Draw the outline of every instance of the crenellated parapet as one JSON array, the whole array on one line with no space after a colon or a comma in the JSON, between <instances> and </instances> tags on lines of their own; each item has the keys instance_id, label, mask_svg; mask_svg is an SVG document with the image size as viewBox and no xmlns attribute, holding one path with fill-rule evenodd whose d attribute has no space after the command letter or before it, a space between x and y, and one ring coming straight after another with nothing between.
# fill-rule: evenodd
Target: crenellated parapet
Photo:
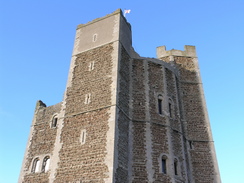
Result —
<instances>
[{"instance_id":1,"label":"crenellated parapet","mask_svg":"<svg viewBox=\"0 0 244 183\"><path fill-rule=\"evenodd\" d=\"M173 50L166 50L166 46L163 46L157 47L157 58L160 58L168 56L176 56L193 57L197 57L196 50L195 46L185 45L184 47L184 51L172 49Z\"/></svg>"}]
</instances>

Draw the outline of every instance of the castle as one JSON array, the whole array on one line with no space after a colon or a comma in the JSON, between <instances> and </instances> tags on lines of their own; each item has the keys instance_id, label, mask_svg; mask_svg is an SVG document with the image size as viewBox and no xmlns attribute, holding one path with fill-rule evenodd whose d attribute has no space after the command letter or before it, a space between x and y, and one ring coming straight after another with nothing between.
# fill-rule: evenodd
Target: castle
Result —
<instances>
[{"instance_id":1,"label":"castle","mask_svg":"<svg viewBox=\"0 0 244 183\"><path fill-rule=\"evenodd\" d=\"M195 46L185 46L185 51L173 50L167 51L165 46L157 47L157 58L145 58L138 55L132 47L131 27L119 8L118 10L104 17L96 19L86 24L82 24L77 27L73 51L65 94L62 102L48 107L41 101L37 101L36 107L21 171L20 173L19 182L37 183L41 182L60 183L139 183L221 183L220 176L206 107Z\"/></svg>"}]
</instances>

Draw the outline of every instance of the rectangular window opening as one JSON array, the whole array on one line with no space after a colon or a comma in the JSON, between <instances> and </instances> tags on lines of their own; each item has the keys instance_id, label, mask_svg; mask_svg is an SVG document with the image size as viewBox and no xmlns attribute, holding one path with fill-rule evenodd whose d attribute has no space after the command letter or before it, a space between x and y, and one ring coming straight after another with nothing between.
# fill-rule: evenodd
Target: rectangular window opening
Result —
<instances>
[{"instance_id":1,"label":"rectangular window opening","mask_svg":"<svg viewBox=\"0 0 244 183\"><path fill-rule=\"evenodd\" d=\"M85 132L83 130L82 135L82 143L86 142L85 141Z\"/></svg>"},{"instance_id":2,"label":"rectangular window opening","mask_svg":"<svg viewBox=\"0 0 244 183\"><path fill-rule=\"evenodd\" d=\"M57 125L57 121L58 119L56 117L54 118L53 119L52 127L55 128Z\"/></svg>"},{"instance_id":3,"label":"rectangular window opening","mask_svg":"<svg viewBox=\"0 0 244 183\"><path fill-rule=\"evenodd\" d=\"M172 104L170 102L168 108L169 106L169 116L172 117Z\"/></svg>"},{"instance_id":4,"label":"rectangular window opening","mask_svg":"<svg viewBox=\"0 0 244 183\"><path fill-rule=\"evenodd\" d=\"M94 70L94 68L95 62L94 61L90 62L90 63L88 67L89 72L90 71Z\"/></svg>"},{"instance_id":5,"label":"rectangular window opening","mask_svg":"<svg viewBox=\"0 0 244 183\"><path fill-rule=\"evenodd\" d=\"M174 162L174 169L175 175L178 175L177 166L177 162Z\"/></svg>"},{"instance_id":6,"label":"rectangular window opening","mask_svg":"<svg viewBox=\"0 0 244 183\"><path fill-rule=\"evenodd\" d=\"M189 145L190 149L193 149L193 142L191 141L189 141Z\"/></svg>"},{"instance_id":7,"label":"rectangular window opening","mask_svg":"<svg viewBox=\"0 0 244 183\"><path fill-rule=\"evenodd\" d=\"M162 173L166 174L166 160L164 159L162 159Z\"/></svg>"},{"instance_id":8,"label":"rectangular window opening","mask_svg":"<svg viewBox=\"0 0 244 183\"><path fill-rule=\"evenodd\" d=\"M162 99L158 99L158 113L161 114L162 114Z\"/></svg>"},{"instance_id":9,"label":"rectangular window opening","mask_svg":"<svg viewBox=\"0 0 244 183\"><path fill-rule=\"evenodd\" d=\"M83 103L88 104L91 102L91 94L89 93L90 94L86 94L85 97L85 102Z\"/></svg>"}]
</instances>

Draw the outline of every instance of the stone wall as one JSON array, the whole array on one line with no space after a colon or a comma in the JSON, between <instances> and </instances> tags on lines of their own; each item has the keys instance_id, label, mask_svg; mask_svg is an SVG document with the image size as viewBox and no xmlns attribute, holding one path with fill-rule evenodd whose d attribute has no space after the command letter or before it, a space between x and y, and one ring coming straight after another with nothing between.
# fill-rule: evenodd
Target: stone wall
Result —
<instances>
[{"instance_id":1,"label":"stone wall","mask_svg":"<svg viewBox=\"0 0 244 183\"><path fill-rule=\"evenodd\" d=\"M131 59L125 49L120 45L118 70L117 103L114 107L117 117L111 122L115 124L115 133L116 149L114 149L114 172L112 179L116 182L131 182L135 183L152 182L180 183L189 181L196 182L215 182L213 175L215 171L210 144L209 126L206 120L201 90L197 67L193 58L187 57L174 57L173 61L177 68L171 68L161 63L143 59ZM59 159L54 182L106 182L109 177L109 168L106 163L107 155L108 135L112 104L111 97L112 74L113 66L112 56L113 48L112 43L76 55L71 83L67 89L66 95L64 120L60 138L61 146L59 153ZM47 107L40 105L37 109L31 143L25 167L30 172L32 162L35 157L47 155L51 156L55 145L56 129L50 127L51 120L54 114L59 112L61 108L61 103L54 106ZM50 171L43 173L29 173L25 175L24 182L49 182ZM162 173L162 156L167 156L167 173ZM159 114L158 97L162 97L162 114ZM177 161L177 171L175 167L174 161ZM169 57L164 59L170 61Z\"/></svg>"},{"instance_id":2,"label":"stone wall","mask_svg":"<svg viewBox=\"0 0 244 183\"><path fill-rule=\"evenodd\" d=\"M137 183L158 182L173 183L191 182L200 183L219 182L216 160L206 109L195 50L194 46L185 46L185 51L175 50L166 51L165 45L157 48L157 55L161 59L143 58L133 51L130 26L122 14L121 9L112 14L83 25L78 26L67 86L63 103L48 107L39 100L35 113L31 133L19 182L32 182L103 183L125 183L130 182ZM51 164L49 171L32 173L31 169L34 158L40 158L41 164L45 156L49 156ZM56 113L60 119L57 126L52 127L52 118ZM162 172L162 159L166 160L166 172Z\"/></svg>"},{"instance_id":3,"label":"stone wall","mask_svg":"<svg viewBox=\"0 0 244 183\"><path fill-rule=\"evenodd\" d=\"M112 69L111 54L113 50L112 44L107 44L109 45L102 46L80 54L76 57L74 72L73 70L72 86L67 88L67 94L65 114L66 116L93 110L99 109L99 108L111 105L111 95L110 86L112 82L111 77ZM86 102L86 98L89 94L89 98Z\"/></svg>"},{"instance_id":4,"label":"stone wall","mask_svg":"<svg viewBox=\"0 0 244 183\"><path fill-rule=\"evenodd\" d=\"M164 87L165 87L164 76L163 69L165 68L161 65L156 63L150 62L149 61L148 66L149 92L149 96L150 100L149 105L149 109L150 117L151 121L162 124L166 125L166 120L165 115L159 115L158 110L157 101L160 94L163 98L163 101L161 102L165 103L165 99L166 95ZM167 109L164 107L162 107L163 111L164 111Z\"/></svg>"},{"instance_id":5,"label":"stone wall","mask_svg":"<svg viewBox=\"0 0 244 183\"><path fill-rule=\"evenodd\" d=\"M164 154L169 155L170 150L169 149L169 140L167 135L167 131L168 129L166 127L159 124L153 124L151 125L152 137L152 147L153 151L152 156L154 173L153 177L156 183L157 182L164 182L168 183L171 182L171 178L170 178L169 174L163 174L160 165L161 167L161 155Z\"/></svg>"},{"instance_id":6,"label":"stone wall","mask_svg":"<svg viewBox=\"0 0 244 183\"><path fill-rule=\"evenodd\" d=\"M59 153L60 161L56 176L55 182L72 182L76 181L89 182L103 182L103 179L107 177L106 172L108 172L108 167L104 164L106 152L106 134L108 130L108 126L107 122L109 117L108 109L101 109L94 111L85 113L70 117L65 118L64 125L61 136L62 147ZM82 130L86 130L85 144L81 143L82 134Z\"/></svg>"},{"instance_id":7,"label":"stone wall","mask_svg":"<svg viewBox=\"0 0 244 183\"><path fill-rule=\"evenodd\" d=\"M160 182L172 182L173 177L177 181L184 181L186 178L184 159L183 138L181 130L181 124L179 114L177 90L175 78L175 74L168 69L164 68L163 63L161 64L145 60L135 59L134 58L132 66L132 84L133 88L132 92L133 110L132 108L133 126L132 130L133 136L133 159L132 172L133 182L147 182L151 176L151 181ZM163 154L168 157L167 169L168 173L166 174L161 172L161 160ZM174 159L177 159L179 168L178 169L178 175L174 177L173 174L173 163ZM159 114L158 103L158 96L162 97L162 114ZM169 99L172 100L172 116L170 116L168 102L169 104ZM151 166L149 162L149 161L151 161Z\"/></svg>"},{"instance_id":8,"label":"stone wall","mask_svg":"<svg viewBox=\"0 0 244 183\"><path fill-rule=\"evenodd\" d=\"M132 114L132 118L135 120L140 120L144 121L146 117L145 109L146 103L145 89L144 78L144 72L143 61L139 59L134 59L132 65L132 84L133 88L132 93L132 101L133 99L132 106L133 110Z\"/></svg>"},{"instance_id":9,"label":"stone wall","mask_svg":"<svg viewBox=\"0 0 244 183\"><path fill-rule=\"evenodd\" d=\"M132 111L132 131L133 135L132 146L132 182L138 183L140 182L142 183L147 181L148 175L146 167L147 156L146 155L146 125L145 121L146 117L146 95L145 97L144 71L143 60L138 59L138 60L134 59L132 65L132 84L133 88L132 93Z\"/></svg>"},{"instance_id":10,"label":"stone wall","mask_svg":"<svg viewBox=\"0 0 244 183\"><path fill-rule=\"evenodd\" d=\"M167 94L165 88L165 79L163 69L165 68L160 64L155 63L151 62L148 62L148 74L149 84L148 82L149 88L149 111L151 127L150 127L152 139L152 164L154 173L153 176L155 182L170 182L170 177L166 175L161 173L161 169L160 166L161 162L160 157L162 153L167 154L169 154L169 150L167 133L167 129L166 124L167 126L166 115L166 98ZM161 96L162 98L162 110L163 110L162 114L159 114L158 103L158 97Z\"/></svg>"},{"instance_id":11,"label":"stone wall","mask_svg":"<svg viewBox=\"0 0 244 183\"><path fill-rule=\"evenodd\" d=\"M41 168L44 156L50 156L50 159L52 159L52 153L54 148L54 144L56 136L57 128L59 127L52 128L51 123L52 125L52 120L54 115L59 113L61 108L61 103L55 105L47 107L41 106L37 106L35 113L33 122L32 126L33 130L32 137L30 140L30 145L28 149L27 155L25 163L25 175L23 181L24 182L48 182L49 173L51 173L49 171L45 172L41 172ZM33 161L36 157L40 159L40 165L39 172L32 173L31 170L33 165Z\"/></svg>"},{"instance_id":12,"label":"stone wall","mask_svg":"<svg viewBox=\"0 0 244 183\"><path fill-rule=\"evenodd\" d=\"M118 94L118 102L117 106L118 114L118 135L117 133L118 138L117 149L116 149L118 153L118 166L116 170L115 177L115 181L118 182L125 183L129 181L128 173L129 153L129 125L130 121L129 114L130 107L129 109L130 97L130 75L129 71L130 65L130 58L128 54L122 45L121 46L121 58L119 62L119 82L118 89L119 87Z\"/></svg>"},{"instance_id":13,"label":"stone wall","mask_svg":"<svg viewBox=\"0 0 244 183\"><path fill-rule=\"evenodd\" d=\"M173 160L172 162L173 164L176 160L177 162L177 175L175 175L175 167L173 167L174 171L173 172L175 180L183 181L187 181L186 174L185 160L184 147L183 149L184 143L184 138L182 130L182 125L180 117L179 106L179 100L181 100L179 97L178 93L180 93L179 89L177 86L176 80L177 80L176 74L175 74L170 70L166 68L165 71L167 86L168 106L168 112L172 114L168 114L169 123L171 128L170 131L172 147L172 155L171 155ZM170 107L169 105L170 102Z\"/></svg>"},{"instance_id":14,"label":"stone wall","mask_svg":"<svg viewBox=\"0 0 244 183\"><path fill-rule=\"evenodd\" d=\"M75 60L75 64L71 86L67 88L67 93L64 124L61 136L62 147L59 154L60 162L57 171L55 182L72 182L76 181L89 182L104 182L104 179L108 177L108 168L105 162L107 141L108 121L110 116L109 109L111 105L111 85L112 59L111 55L113 50L112 44L108 44L86 52L80 53ZM81 142L84 129L85 131L85 143Z\"/></svg>"},{"instance_id":15,"label":"stone wall","mask_svg":"<svg viewBox=\"0 0 244 183\"><path fill-rule=\"evenodd\" d=\"M181 114L183 125L184 134L184 138L186 138L185 145L185 151L188 169L188 175L191 181L196 182L212 182L219 181L215 178L216 172L216 166L213 159L215 155L213 153L211 149L211 143L212 143L210 126L207 117L206 109L202 88L202 84L200 79L200 75L197 61L195 57L190 57L174 56L172 61L179 70L179 95L180 97L179 102L181 106ZM166 57L161 59L168 61L170 57Z\"/></svg>"}]
</instances>

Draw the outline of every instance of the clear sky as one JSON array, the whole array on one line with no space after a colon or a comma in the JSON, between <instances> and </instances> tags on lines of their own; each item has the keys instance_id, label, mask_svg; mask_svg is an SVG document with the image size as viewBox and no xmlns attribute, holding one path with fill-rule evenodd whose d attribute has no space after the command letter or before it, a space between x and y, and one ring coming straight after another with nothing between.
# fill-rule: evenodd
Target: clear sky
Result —
<instances>
[{"instance_id":1,"label":"clear sky","mask_svg":"<svg viewBox=\"0 0 244 183\"><path fill-rule=\"evenodd\" d=\"M76 28L77 25L111 13L117 9L131 9L131 13L126 15L127 20L131 23L133 35L133 46L140 55L146 57L156 57L156 47L166 45L167 49L176 49L183 50L184 45L196 45L208 109L222 181L224 183L239 183L244 182L244 156L244 122L242 114L244 114L244 100L243 96L244 88L243 82L244 74L244 0L116 0L14 0L0 0L0 138L0 183L12 183L17 182L25 150L36 101L40 99L49 106L61 102L66 84Z\"/></svg>"}]
</instances>

